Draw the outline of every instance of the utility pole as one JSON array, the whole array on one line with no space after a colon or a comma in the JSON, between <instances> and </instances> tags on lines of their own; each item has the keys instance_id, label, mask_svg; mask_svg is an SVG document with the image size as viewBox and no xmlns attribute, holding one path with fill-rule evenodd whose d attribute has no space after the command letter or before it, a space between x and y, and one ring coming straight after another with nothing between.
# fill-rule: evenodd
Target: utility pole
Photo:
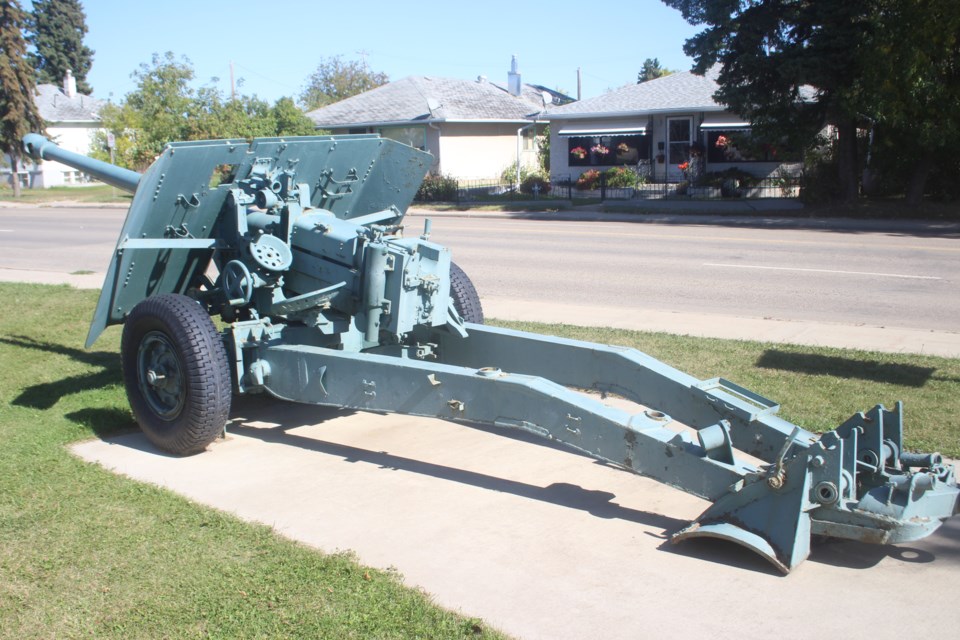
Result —
<instances>
[{"instance_id":1,"label":"utility pole","mask_svg":"<svg viewBox=\"0 0 960 640\"><path fill-rule=\"evenodd\" d=\"M231 100L235 100L236 98L235 76L234 71L234 63L231 59L230 64L230 74L231 96Z\"/></svg>"},{"instance_id":2,"label":"utility pole","mask_svg":"<svg viewBox=\"0 0 960 640\"><path fill-rule=\"evenodd\" d=\"M577 100L580 102L581 98L582 72L580 66L577 69Z\"/></svg>"}]
</instances>

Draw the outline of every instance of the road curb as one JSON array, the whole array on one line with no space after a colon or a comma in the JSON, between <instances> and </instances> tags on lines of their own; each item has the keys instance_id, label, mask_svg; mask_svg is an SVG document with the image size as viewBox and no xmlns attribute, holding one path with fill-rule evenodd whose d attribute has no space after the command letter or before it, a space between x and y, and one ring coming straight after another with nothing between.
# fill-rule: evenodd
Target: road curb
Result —
<instances>
[{"instance_id":1,"label":"road curb","mask_svg":"<svg viewBox=\"0 0 960 640\"><path fill-rule=\"evenodd\" d=\"M451 218L541 221L598 222L606 221L646 224L693 225L739 227L757 227L793 230L864 231L894 233L904 233L937 236L960 236L960 222L937 220L910 220L807 217L792 215L746 215L742 213L704 213L686 212L624 213L585 209L544 212L516 211L439 210L414 207L407 210L408 218Z\"/></svg>"}]
</instances>

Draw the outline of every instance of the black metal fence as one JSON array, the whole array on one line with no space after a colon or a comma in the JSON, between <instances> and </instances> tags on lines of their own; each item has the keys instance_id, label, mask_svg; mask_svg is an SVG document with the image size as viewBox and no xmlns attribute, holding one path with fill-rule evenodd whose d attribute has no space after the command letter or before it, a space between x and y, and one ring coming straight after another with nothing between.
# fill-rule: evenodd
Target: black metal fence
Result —
<instances>
[{"instance_id":1,"label":"black metal fence","mask_svg":"<svg viewBox=\"0 0 960 640\"><path fill-rule=\"evenodd\" d=\"M451 178L436 179L430 188L421 188L414 202L455 202L459 204L489 202L499 202L598 199L602 201L621 201L662 199L713 200L743 198L794 198L800 196L803 182L802 176L793 176L718 178L707 181L655 182L642 179L635 180L632 185L610 185L605 174L601 173L595 181L586 181L575 177L556 178L549 182L524 183L518 190L516 183L493 180L458 180Z\"/></svg>"}]
</instances>

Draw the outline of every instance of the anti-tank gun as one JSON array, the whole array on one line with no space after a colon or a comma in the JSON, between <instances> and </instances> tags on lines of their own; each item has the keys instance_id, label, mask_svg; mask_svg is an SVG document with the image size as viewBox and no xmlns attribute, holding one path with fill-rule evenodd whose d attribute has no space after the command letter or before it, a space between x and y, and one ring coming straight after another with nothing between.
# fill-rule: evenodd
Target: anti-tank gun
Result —
<instances>
[{"instance_id":1,"label":"anti-tank gun","mask_svg":"<svg viewBox=\"0 0 960 640\"><path fill-rule=\"evenodd\" d=\"M724 379L698 380L639 351L484 326L477 292L445 248L429 240L429 223L420 237L404 237L403 216L432 160L428 154L373 135L171 143L143 176L61 150L38 135L23 141L33 157L57 159L135 194L110 265L87 341L89 347L107 325L124 324L121 355L130 404L145 434L157 447L180 454L198 453L224 432L233 393L266 393L286 400L379 412L397 412L525 430L710 500L714 504L673 540L715 536L745 545L787 572L808 556L811 535L822 535L885 544L920 539L960 509L954 469L937 455L904 452L901 405L858 413L832 431L819 436L777 417L778 404ZM641 406L626 411L579 392L584 389L617 394ZM211 318L217 314L226 325L219 333Z\"/></svg>"}]
</instances>

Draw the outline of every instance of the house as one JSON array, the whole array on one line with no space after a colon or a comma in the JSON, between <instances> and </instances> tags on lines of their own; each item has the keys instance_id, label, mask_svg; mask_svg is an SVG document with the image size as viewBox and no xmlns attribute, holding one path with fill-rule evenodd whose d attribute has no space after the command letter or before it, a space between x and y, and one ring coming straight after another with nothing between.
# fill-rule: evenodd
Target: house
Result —
<instances>
[{"instance_id":1,"label":"house","mask_svg":"<svg viewBox=\"0 0 960 640\"><path fill-rule=\"evenodd\" d=\"M564 104L572 99L567 96L540 86L522 83L515 56L505 86L497 85L481 75L474 81L427 76L409 76L307 113L319 128L335 134L375 133L430 152L435 158L431 173L451 176L462 180L499 178L504 170L520 161L520 166L537 166L536 137L544 132L546 124L539 116L547 106Z\"/></svg>"},{"instance_id":2,"label":"house","mask_svg":"<svg viewBox=\"0 0 960 640\"><path fill-rule=\"evenodd\" d=\"M750 123L724 109L713 97L718 88L715 67L702 76L687 72L679 72L639 84L629 85L597 97L553 108L544 116L550 121L551 175L554 180L577 177L589 169L603 170L620 165L636 167L654 182L679 182L688 178L691 165L698 171L717 172L735 168L759 177L774 174L791 156L773 146L751 141Z\"/></svg>"},{"instance_id":3,"label":"house","mask_svg":"<svg viewBox=\"0 0 960 640\"><path fill-rule=\"evenodd\" d=\"M89 155L94 135L101 127L99 113L107 102L78 93L75 78L68 69L62 87L50 84L38 84L35 100L40 115L44 121L48 137L62 148L84 155ZM25 155L21 158L20 177L25 186L36 188L84 184L90 182L89 178L76 169L51 160L33 163Z\"/></svg>"}]
</instances>

